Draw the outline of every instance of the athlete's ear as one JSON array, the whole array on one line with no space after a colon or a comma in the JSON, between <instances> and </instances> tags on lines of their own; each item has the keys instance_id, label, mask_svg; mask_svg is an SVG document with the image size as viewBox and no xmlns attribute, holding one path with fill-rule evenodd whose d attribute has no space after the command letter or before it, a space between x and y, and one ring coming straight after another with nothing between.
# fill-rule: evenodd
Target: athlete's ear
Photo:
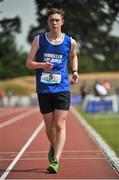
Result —
<instances>
[{"instance_id":1,"label":"athlete's ear","mask_svg":"<svg viewBox=\"0 0 119 180\"><path fill-rule=\"evenodd\" d=\"M64 19L62 19L62 26L64 23Z\"/></svg>"}]
</instances>

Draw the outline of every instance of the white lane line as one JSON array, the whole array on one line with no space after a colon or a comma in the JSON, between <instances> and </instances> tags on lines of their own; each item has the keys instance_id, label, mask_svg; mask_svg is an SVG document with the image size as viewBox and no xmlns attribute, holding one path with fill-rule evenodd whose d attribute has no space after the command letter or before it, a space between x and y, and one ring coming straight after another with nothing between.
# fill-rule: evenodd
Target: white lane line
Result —
<instances>
[{"instance_id":1,"label":"white lane line","mask_svg":"<svg viewBox=\"0 0 119 180\"><path fill-rule=\"evenodd\" d=\"M63 157L60 159L67 160L104 160L107 158L105 157L101 157L103 158L98 157L100 158L96 157L80 157L76 156L78 157ZM34 161L45 160L49 159L47 157L43 157L41 158L37 157L35 158L22 158L18 161ZM14 159L10 158L8 159L0 159L0 161L9 161Z\"/></svg>"},{"instance_id":2,"label":"white lane line","mask_svg":"<svg viewBox=\"0 0 119 180\"><path fill-rule=\"evenodd\" d=\"M101 151L98 150L63 150L63 153L97 153ZM43 153L48 153L48 151L44 151L46 150L42 151L26 151L26 154L30 154ZM17 152L10 151L6 152L0 151L0 155L3 154L12 154L12 155L19 152L15 151Z\"/></svg>"},{"instance_id":3,"label":"white lane line","mask_svg":"<svg viewBox=\"0 0 119 180\"><path fill-rule=\"evenodd\" d=\"M77 119L83 126L87 131L89 134L91 138L95 143L99 149L101 149L104 155L106 156L109 163L110 164L114 167L117 173L119 173L119 159L116 154L109 146L104 140L101 136L101 135L97 133L95 129L89 125L86 121L72 105L71 111L77 118Z\"/></svg>"},{"instance_id":4,"label":"white lane line","mask_svg":"<svg viewBox=\"0 0 119 180\"><path fill-rule=\"evenodd\" d=\"M2 128L6 126L10 125L22 119L23 118L24 118L36 112L37 111L39 110L35 109L32 109L34 110L31 110L27 112L25 112L17 116L6 121L7 122L0 123L0 128Z\"/></svg>"},{"instance_id":5,"label":"white lane line","mask_svg":"<svg viewBox=\"0 0 119 180\"><path fill-rule=\"evenodd\" d=\"M5 116L8 115L12 114L18 112L16 113L21 113L22 111L26 111L28 109L26 108L22 109L16 109L12 110L14 109L7 110L7 113L5 109L5 112L1 112L0 117L0 118Z\"/></svg>"},{"instance_id":6,"label":"white lane line","mask_svg":"<svg viewBox=\"0 0 119 180\"><path fill-rule=\"evenodd\" d=\"M93 178L89 179L86 179L82 178L84 179L79 179L75 178L75 179L74 178L69 180L117 180L118 179L108 179L110 178L106 179L98 179L100 178L97 179L93 179L95 178L91 179ZM48 179L50 178L46 179L41 179L44 180L54 180L52 179ZM59 178L56 180L68 180L66 179L59 179ZM35 179L28 179L31 180L37 180ZM8 180L12 180L14 179L10 179ZM16 180L20 180L22 179L18 179ZM23 179L21 180L25 180L27 179Z\"/></svg>"},{"instance_id":7,"label":"white lane line","mask_svg":"<svg viewBox=\"0 0 119 180\"><path fill-rule=\"evenodd\" d=\"M116 179L108 179L110 178L106 179L98 179L100 178L96 179L95 178L91 179L93 178L89 179L83 179L85 178L81 179L74 178L69 180L118 180ZM47 178L49 179L41 179L44 180L53 180L55 178L51 179ZM56 180L68 180L66 179L59 179L59 178ZM35 179L28 179L31 180L37 180ZM14 179L10 179L8 180L12 180ZM18 179L16 180L20 180L22 179ZM21 180L25 180L27 179L23 179Z\"/></svg>"},{"instance_id":8,"label":"white lane line","mask_svg":"<svg viewBox=\"0 0 119 180\"><path fill-rule=\"evenodd\" d=\"M63 150L63 153L100 153L100 151L98 150ZM44 151L46 150L42 151L28 151L25 153L30 154L43 153L48 153L48 151ZM0 152L0 154L4 153L3 154L8 152ZM10 152L9 151L9 153L10 153Z\"/></svg>"},{"instance_id":9,"label":"white lane line","mask_svg":"<svg viewBox=\"0 0 119 180\"><path fill-rule=\"evenodd\" d=\"M0 180L4 180L8 175L15 165L20 158L29 146L36 137L40 131L41 131L44 126L44 122L43 120L40 124L29 139L19 152L15 158L12 162L8 167L0 178Z\"/></svg>"}]
</instances>

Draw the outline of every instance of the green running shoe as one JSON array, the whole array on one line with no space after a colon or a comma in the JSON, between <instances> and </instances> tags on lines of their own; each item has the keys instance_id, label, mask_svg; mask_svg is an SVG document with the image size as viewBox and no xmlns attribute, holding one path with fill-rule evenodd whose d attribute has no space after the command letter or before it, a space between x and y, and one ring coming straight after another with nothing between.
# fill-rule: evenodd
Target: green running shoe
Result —
<instances>
[{"instance_id":1,"label":"green running shoe","mask_svg":"<svg viewBox=\"0 0 119 180\"><path fill-rule=\"evenodd\" d=\"M55 159L54 162L51 163L47 169L49 173L58 173L59 164L58 163Z\"/></svg>"},{"instance_id":2,"label":"green running shoe","mask_svg":"<svg viewBox=\"0 0 119 180\"><path fill-rule=\"evenodd\" d=\"M50 149L48 155L49 162L52 163L54 160L54 150L52 146L50 146Z\"/></svg>"}]
</instances>

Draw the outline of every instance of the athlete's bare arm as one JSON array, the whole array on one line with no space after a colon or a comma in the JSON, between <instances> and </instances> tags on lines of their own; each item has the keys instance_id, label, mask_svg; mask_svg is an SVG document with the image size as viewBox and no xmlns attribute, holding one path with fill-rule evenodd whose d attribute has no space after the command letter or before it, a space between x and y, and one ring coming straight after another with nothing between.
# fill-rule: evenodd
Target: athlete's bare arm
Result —
<instances>
[{"instance_id":1,"label":"athlete's bare arm","mask_svg":"<svg viewBox=\"0 0 119 180\"><path fill-rule=\"evenodd\" d=\"M79 79L78 72L78 59L76 51L76 41L73 39L71 39L71 46L70 59L72 70L72 75L71 84L75 84L78 80Z\"/></svg>"},{"instance_id":2,"label":"athlete's bare arm","mask_svg":"<svg viewBox=\"0 0 119 180\"><path fill-rule=\"evenodd\" d=\"M50 62L38 62L34 61L35 57L37 52L40 47L39 46L38 37L39 36L35 37L32 43L31 49L28 55L28 57L26 63L26 67L30 69L38 69L51 70L53 66L52 65Z\"/></svg>"}]
</instances>

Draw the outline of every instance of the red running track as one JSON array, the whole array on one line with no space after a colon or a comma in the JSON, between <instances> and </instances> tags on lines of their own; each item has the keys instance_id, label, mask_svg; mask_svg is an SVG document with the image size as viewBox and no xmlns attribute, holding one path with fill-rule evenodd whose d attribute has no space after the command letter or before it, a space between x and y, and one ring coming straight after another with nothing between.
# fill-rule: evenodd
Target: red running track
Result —
<instances>
[{"instance_id":1,"label":"red running track","mask_svg":"<svg viewBox=\"0 0 119 180\"><path fill-rule=\"evenodd\" d=\"M45 131L43 121L43 119L37 107L18 107L16 108L0 108L0 173L1 179L63 179L81 179L85 180L101 179L109 179L107 180L115 179L119 179L119 175L112 166L111 166L101 150L98 147L81 124L79 122L74 114L70 110L67 122L67 138L60 164L59 174L48 174L46 169L48 165L47 154L48 152L49 144L45 135Z\"/></svg>"}]
</instances>

